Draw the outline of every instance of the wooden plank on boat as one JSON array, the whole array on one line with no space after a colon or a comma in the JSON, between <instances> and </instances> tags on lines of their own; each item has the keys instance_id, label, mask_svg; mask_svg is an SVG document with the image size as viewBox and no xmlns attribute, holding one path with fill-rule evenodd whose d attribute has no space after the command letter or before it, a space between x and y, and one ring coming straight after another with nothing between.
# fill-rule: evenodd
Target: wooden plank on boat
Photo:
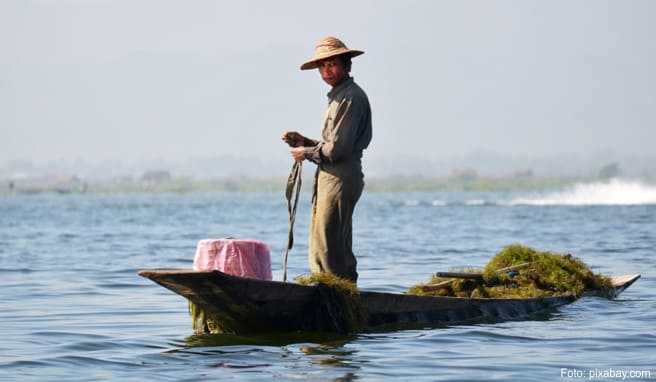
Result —
<instances>
[{"instance_id":1,"label":"wooden plank on boat","mask_svg":"<svg viewBox=\"0 0 656 382\"><path fill-rule=\"evenodd\" d=\"M436 271L435 276L445 278L450 278L469 279L473 279L482 280L483 278L483 274L481 273L472 273L450 272L437 272Z\"/></svg>"},{"instance_id":2,"label":"wooden plank on boat","mask_svg":"<svg viewBox=\"0 0 656 382\"><path fill-rule=\"evenodd\" d=\"M436 272L435 276L439 277L448 278L473 279L479 279L479 280L483 278L483 273L477 272ZM517 265L501 268L495 271L494 271L495 274L507 272L524 268L530 265L530 262L526 262Z\"/></svg>"},{"instance_id":3,"label":"wooden plank on boat","mask_svg":"<svg viewBox=\"0 0 656 382\"><path fill-rule=\"evenodd\" d=\"M448 280L435 284L433 284L421 286L421 290L425 292L432 291L434 291L447 288L454 280L452 279L453 280Z\"/></svg>"}]
</instances>

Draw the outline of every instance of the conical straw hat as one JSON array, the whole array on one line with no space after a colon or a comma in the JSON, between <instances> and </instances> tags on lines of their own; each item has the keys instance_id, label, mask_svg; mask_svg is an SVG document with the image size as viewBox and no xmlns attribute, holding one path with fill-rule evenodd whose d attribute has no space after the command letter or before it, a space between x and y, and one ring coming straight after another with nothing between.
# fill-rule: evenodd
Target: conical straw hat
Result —
<instances>
[{"instance_id":1,"label":"conical straw hat","mask_svg":"<svg viewBox=\"0 0 656 382\"><path fill-rule=\"evenodd\" d=\"M348 54L352 57L358 56L364 53L364 51L348 49L342 41L334 37L326 37L318 42L315 49L314 56L308 61L301 65L300 70L306 70L318 68L317 62L324 59L335 56L344 54Z\"/></svg>"}]
</instances>

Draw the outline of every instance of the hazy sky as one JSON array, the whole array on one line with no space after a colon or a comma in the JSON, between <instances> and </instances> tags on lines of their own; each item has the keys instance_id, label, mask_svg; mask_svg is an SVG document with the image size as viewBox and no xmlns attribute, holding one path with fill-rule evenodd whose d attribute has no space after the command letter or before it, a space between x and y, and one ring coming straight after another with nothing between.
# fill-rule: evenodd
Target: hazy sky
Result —
<instances>
[{"instance_id":1,"label":"hazy sky","mask_svg":"<svg viewBox=\"0 0 656 382\"><path fill-rule=\"evenodd\" d=\"M331 34L343 39L349 47L365 50L366 54L354 59L353 76L369 95L373 110L374 140L365 156L374 161L401 156L435 158L463 155L479 150L522 156L591 154L604 149L624 154L653 154L656 140L656 1L292 1L65 1L0 1L0 163L16 159L47 161L55 159L96 161L105 160L181 159L231 154L278 161L287 159L288 151L278 138L284 130L296 130L318 138L328 89L316 72L300 72L299 65L312 54L316 40Z\"/></svg>"}]
</instances>

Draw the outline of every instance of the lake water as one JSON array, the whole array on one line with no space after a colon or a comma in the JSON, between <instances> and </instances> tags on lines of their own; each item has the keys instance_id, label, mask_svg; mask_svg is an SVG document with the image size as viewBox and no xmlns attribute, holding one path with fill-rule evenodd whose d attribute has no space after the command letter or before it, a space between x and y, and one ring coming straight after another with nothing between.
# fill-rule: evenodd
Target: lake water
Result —
<instances>
[{"instance_id":1,"label":"lake water","mask_svg":"<svg viewBox=\"0 0 656 382\"><path fill-rule=\"evenodd\" d=\"M604 274L642 273L643 277L618 299L585 298L534 320L381 333L368 333L347 338L242 338L231 336L193 336L186 300L136 275L138 268L191 267L196 243L201 239L231 235L262 240L271 245L274 279L281 280L281 258L287 231L286 205L281 193L257 194L58 195L4 196L0 200L0 380L221 380L225 378L244 380L463 380L502 380L535 381L588 379L588 372L649 370L656 379L656 204L656 188L639 184L638 196L629 193L630 184L615 184L626 192L604 193L586 199L587 185L558 193L365 193L356 211L354 247L359 263L360 288L399 293L437 271L465 265L482 265L506 244L521 243L544 249L573 253ZM298 214L296 245L290 256L290 275L307 273L306 252L309 197L304 194Z\"/></svg>"}]
</instances>

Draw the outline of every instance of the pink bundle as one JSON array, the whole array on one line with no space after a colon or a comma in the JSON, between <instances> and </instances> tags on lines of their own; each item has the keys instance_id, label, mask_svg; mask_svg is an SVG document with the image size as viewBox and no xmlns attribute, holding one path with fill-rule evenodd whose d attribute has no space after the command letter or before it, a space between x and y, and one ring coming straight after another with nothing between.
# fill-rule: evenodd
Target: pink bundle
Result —
<instances>
[{"instance_id":1,"label":"pink bundle","mask_svg":"<svg viewBox=\"0 0 656 382\"><path fill-rule=\"evenodd\" d=\"M206 239L198 242L193 268L197 271L205 271L218 270L225 273L238 276L267 280L271 280L272 278L270 255L268 246L263 242L255 240L227 239Z\"/></svg>"}]
</instances>

